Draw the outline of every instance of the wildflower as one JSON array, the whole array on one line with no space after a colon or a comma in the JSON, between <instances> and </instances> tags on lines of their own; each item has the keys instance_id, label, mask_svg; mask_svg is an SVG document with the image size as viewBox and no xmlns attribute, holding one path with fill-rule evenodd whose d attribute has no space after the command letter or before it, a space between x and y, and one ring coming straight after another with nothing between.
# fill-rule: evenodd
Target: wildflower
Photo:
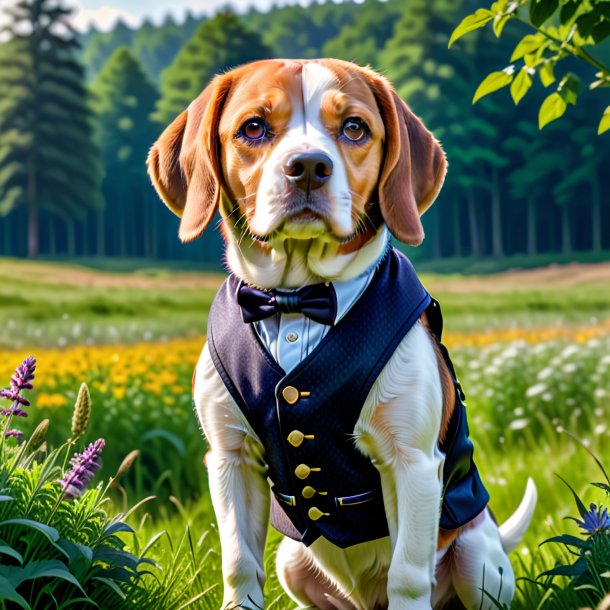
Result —
<instances>
[{"instance_id":1,"label":"wildflower","mask_svg":"<svg viewBox=\"0 0 610 610\"><path fill-rule=\"evenodd\" d=\"M75 455L70 462L72 468L65 474L64 478L60 481L62 485L62 490L68 498L75 498L80 496L88 482L92 479L95 473L100 467L99 458L105 444L104 439L98 439L95 443L91 443L83 453Z\"/></svg>"},{"instance_id":2,"label":"wildflower","mask_svg":"<svg viewBox=\"0 0 610 610\"><path fill-rule=\"evenodd\" d=\"M602 510L601 504L598 509L595 503L590 503L590 510L583 515L583 521L576 520L576 522L583 531L591 536L610 528L610 518L607 507Z\"/></svg>"},{"instance_id":3,"label":"wildflower","mask_svg":"<svg viewBox=\"0 0 610 610\"><path fill-rule=\"evenodd\" d=\"M521 418L513 420L509 425L508 428L511 430L519 430L523 429L527 427L529 423L529 419L527 418Z\"/></svg>"},{"instance_id":4,"label":"wildflower","mask_svg":"<svg viewBox=\"0 0 610 610\"><path fill-rule=\"evenodd\" d=\"M19 438L23 436L23 432L17 429L10 429L5 432L5 436L7 437L11 437Z\"/></svg>"},{"instance_id":5,"label":"wildflower","mask_svg":"<svg viewBox=\"0 0 610 610\"><path fill-rule=\"evenodd\" d=\"M71 432L74 439L78 438L83 435L89 422L91 407L91 400L89 390L86 383L82 383L78 394L73 413L71 425Z\"/></svg>"},{"instance_id":6,"label":"wildflower","mask_svg":"<svg viewBox=\"0 0 610 610\"><path fill-rule=\"evenodd\" d=\"M21 391L33 389L34 372L36 368L36 359L29 355L16 370L11 378L10 387L6 388L0 389L0 396L12 401L10 408L1 410L0 413L5 416L12 415L20 417L27 417L27 412L21 407L28 407L31 403L21 395Z\"/></svg>"},{"instance_id":7,"label":"wildflower","mask_svg":"<svg viewBox=\"0 0 610 610\"><path fill-rule=\"evenodd\" d=\"M546 389L546 385L543 383L539 383L534 385L527 389L526 393L526 397L530 398L541 394L545 392L547 388Z\"/></svg>"}]
</instances>

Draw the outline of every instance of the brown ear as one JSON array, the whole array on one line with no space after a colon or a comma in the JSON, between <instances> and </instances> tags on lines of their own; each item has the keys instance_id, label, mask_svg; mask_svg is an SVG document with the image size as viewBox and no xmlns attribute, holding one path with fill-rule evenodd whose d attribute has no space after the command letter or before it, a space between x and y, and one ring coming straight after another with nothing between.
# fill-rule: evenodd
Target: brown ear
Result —
<instances>
[{"instance_id":1,"label":"brown ear","mask_svg":"<svg viewBox=\"0 0 610 610\"><path fill-rule=\"evenodd\" d=\"M200 95L165 130L151 149L147 161L149 175L160 197L175 214L181 217L179 236L184 243L198 238L211 221L218 207L221 194L221 172L219 158L218 125L223 104L231 85L230 77L225 75L216 77Z\"/></svg>"},{"instance_id":2,"label":"brown ear","mask_svg":"<svg viewBox=\"0 0 610 610\"><path fill-rule=\"evenodd\" d=\"M424 233L420 217L433 203L444 181L446 170L446 161L444 153L440 145L419 119L411 111L385 79L369 73L369 80L373 80L373 89L383 117L386 129L385 156L380 176L378 190L381 213L391 233L401 242L416 246L423 241Z\"/></svg>"}]
</instances>

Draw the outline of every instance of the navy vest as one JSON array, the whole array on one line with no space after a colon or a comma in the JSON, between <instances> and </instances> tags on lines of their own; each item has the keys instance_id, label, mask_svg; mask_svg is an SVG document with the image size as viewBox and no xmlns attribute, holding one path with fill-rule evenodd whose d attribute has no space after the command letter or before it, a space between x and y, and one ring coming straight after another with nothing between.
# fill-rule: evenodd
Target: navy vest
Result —
<instances>
[{"instance_id":1,"label":"navy vest","mask_svg":"<svg viewBox=\"0 0 610 610\"><path fill-rule=\"evenodd\" d=\"M439 306L424 289L408 259L395 249L390 249L361 297L306 358L287 375L261 343L253 325L243 323L236 295L240 280L231 275L221 287L211 308L208 324L208 343L213 362L225 385L264 446L268 477L272 486L271 523L283 534L309 545L322 535L340 548L388 536L379 472L371 461L357 449L352 435L366 398L374 382L402 339L426 310L434 334L440 339L442 320ZM444 486L440 525L443 529L453 529L466 523L483 510L489 499L472 458L473 448L469 438L463 397L446 350L440 347L454 378L457 403L446 435L439 447L446 456L444 468Z\"/></svg>"}]
</instances>

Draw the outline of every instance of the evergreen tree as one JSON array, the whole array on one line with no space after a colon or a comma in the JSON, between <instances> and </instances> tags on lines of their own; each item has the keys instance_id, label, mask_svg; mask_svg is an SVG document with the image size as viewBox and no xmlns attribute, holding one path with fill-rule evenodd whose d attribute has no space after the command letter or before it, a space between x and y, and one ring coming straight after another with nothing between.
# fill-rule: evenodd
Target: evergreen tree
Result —
<instances>
[{"instance_id":1,"label":"evergreen tree","mask_svg":"<svg viewBox=\"0 0 610 610\"><path fill-rule=\"evenodd\" d=\"M98 254L110 253L153 256L153 248L148 201L150 186L146 174L145 161L148 149L158 134L159 128L150 120L158 95L156 88L145 73L142 66L124 46L114 52L91 85L92 105L98 117L98 133L106 175L103 187L106 204L105 214L98 217ZM127 226L139 226L139 234L130 238L128 247Z\"/></svg>"},{"instance_id":2,"label":"evergreen tree","mask_svg":"<svg viewBox=\"0 0 610 610\"><path fill-rule=\"evenodd\" d=\"M161 73L173 60L185 42L184 27L179 26L172 20L167 20L160 28L146 20L135 33L131 47L133 54L141 63L150 76L157 82Z\"/></svg>"},{"instance_id":3,"label":"evergreen tree","mask_svg":"<svg viewBox=\"0 0 610 610\"><path fill-rule=\"evenodd\" d=\"M193 37L181 50L171 65L161 76L161 96L154 119L164 125L175 118L203 89L215 74L249 61L271 57L272 51L263 44L259 35L246 29L235 15L229 12L223 12L208 21L203 22Z\"/></svg>"},{"instance_id":4,"label":"evergreen tree","mask_svg":"<svg viewBox=\"0 0 610 610\"><path fill-rule=\"evenodd\" d=\"M82 57L84 65L87 67L87 76L90 81L98 72L115 50L122 46L131 46L134 36L134 30L121 20L116 23L113 29L107 32L96 32L88 36L82 50Z\"/></svg>"},{"instance_id":5,"label":"evergreen tree","mask_svg":"<svg viewBox=\"0 0 610 610\"><path fill-rule=\"evenodd\" d=\"M377 0L367 0L356 15L353 22L345 25L337 36L326 43L323 49L323 55L327 57L334 57L379 69L381 65L379 58L380 52L393 35L396 24L400 17L403 3L398 0L388 0L382 3Z\"/></svg>"},{"instance_id":6,"label":"evergreen tree","mask_svg":"<svg viewBox=\"0 0 610 610\"><path fill-rule=\"evenodd\" d=\"M19 0L13 7L4 9L9 21L6 29L11 39L3 45L0 57L0 132L3 136L0 142L0 199L3 203L0 211L4 216L20 205L27 207L28 223L28 254L35 257L39 251L39 212L45 209L64 219L68 225L70 238L74 244L74 219L84 219L87 210L103 205L99 190L101 175L99 152L93 141L90 112L83 83L83 69L73 56L78 43L68 20L71 11L56 0Z\"/></svg>"}]
</instances>

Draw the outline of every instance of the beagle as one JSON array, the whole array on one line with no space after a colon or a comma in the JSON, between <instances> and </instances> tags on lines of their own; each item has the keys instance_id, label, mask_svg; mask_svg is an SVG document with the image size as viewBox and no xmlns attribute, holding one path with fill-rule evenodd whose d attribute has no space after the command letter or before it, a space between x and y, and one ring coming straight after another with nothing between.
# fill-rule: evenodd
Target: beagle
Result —
<instances>
[{"instance_id":1,"label":"beagle","mask_svg":"<svg viewBox=\"0 0 610 610\"><path fill-rule=\"evenodd\" d=\"M506 553L518 544L533 514L537 494L531 479L518 510L499 527L487 507L488 496L474 463L462 392L441 339L440 309L419 282L407 258L389 246L389 233L405 244L418 245L424 238L420 217L435 200L445 178L446 160L439 144L381 74L338 59L264 61L244 65L219 76L169 125L149 152L148 167L153 184L166 205L181 218L179 237L186 242L199 238L219 209L230 276L219 292L210 313L208 337L194 375L195 409L209 444L206 462L222 547L224 607L264 608L264 551L268 520L285 535L275 558L280 582L298 608L420 610L434 608L494 608L491 597L509 605L515 591L514 574Z\"/></svg>"}]
</instances>

